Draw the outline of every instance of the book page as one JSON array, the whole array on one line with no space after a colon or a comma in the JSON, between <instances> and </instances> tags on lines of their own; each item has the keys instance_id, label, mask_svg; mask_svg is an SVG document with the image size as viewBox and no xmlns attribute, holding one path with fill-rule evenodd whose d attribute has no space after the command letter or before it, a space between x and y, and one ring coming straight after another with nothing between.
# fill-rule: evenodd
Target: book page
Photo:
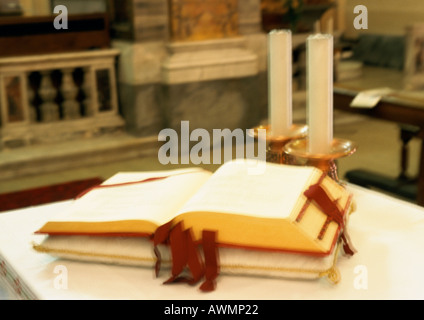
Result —
<instances>
[{"instance_id":1,"label":"book page","mask_svg":"<svg viewBox=\"0 0 424 320\"><path fill-rule=\"evenodd\" d=\"M199 191L182 209L181 213L186 212L197 212L202 211L240 214L268 218L279 218L283 219L289 217L295 205L305 188L314 177L315 169L308 167L287 166L271 164L267 163L266 169L262 174L256 175L250 175L248 169L252 167L247 160L238 160L238 161L226 163L219 169L215 173Z\"/></svg>"},{"instance_id":2,"label":"book page","mask_svg":"<svg viewBox=\"0 0 424 320\"><path fill-rule=\"evenodd\" d=\"M210 172L199 169L182 169L178 170L143 173L119 173L104 183L104 185L119 184L130 182L138 182L152 178L166 177L165 179L154 181L131 184L127 184L92 190L81 198L74 201L70 208L58 221L100 222L105 221L132 220L145 220L150 221L158 225L164 224L173 218L175 214L211 176Z\"/></svg>"}]
</instances>

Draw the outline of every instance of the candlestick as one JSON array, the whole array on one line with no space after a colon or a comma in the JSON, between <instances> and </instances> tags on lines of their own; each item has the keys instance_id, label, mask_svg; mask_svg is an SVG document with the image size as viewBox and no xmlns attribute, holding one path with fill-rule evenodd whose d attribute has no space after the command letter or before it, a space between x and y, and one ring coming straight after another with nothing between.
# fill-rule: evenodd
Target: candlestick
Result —
<instances>
[{"instance_id":1,"label":"candlestick","mask_svg":"<svg viewBox=\"0 0 424 320\"><path fill-rule=\"evenodd\" d=\"M272 134L272 129L268 126L259 126L252 129L254 130L249 130L249 134L257 140L261 139L258 133L260 129L262 130L266 130L266 134L264 138L266 143L266 161L271 163L280 164L290 164L290 161L286 155L284 149L287 143L300 139L306 138L308 129L306 125L293 124L290 129L287 135L276 136Z\"/></svg>"},{"instance_id":2,"label":"candlestick","mask_svg":"<svg viewBox=\"0 0 424 320\"><path fill-rule=\"evenodd\" d=\"M315 154L329 153L333 139L333 35L328 35L319 34L308 37L307 42L307 67L308 73L307 77L308 103L309 152Z\"/></svg>"},{"instance_id":3,"label":"candlestick","mask_svg":"<svg viewBox=\"0 0 424 320\"><path fill-rule=\"evenodd\" d=\"M268 34L269 50L268 66L269 80L269 122L273 135L278 136L285 136L289 134L292 124L292 37L291 30L273 30Z\"/></svg>"},{"instance_id":4,"label":"candlestick","mask_svg":"<svg viewBox=\"0 0 424 320\"><path fill-rule=\"evenodd\" d=\"M291 164L296 165L303 165L316 167L321 170L338 183L342 184L338 177L336 160L349 156L355 153L357 149L357 144L349 140L337 139L333 140L327 153L321 154L313 154L308 151L308 145L310 141L307 139L299 139L288 143L285 145L284 150L285 154L291 159Z\"/></svg>"}]
</instances>

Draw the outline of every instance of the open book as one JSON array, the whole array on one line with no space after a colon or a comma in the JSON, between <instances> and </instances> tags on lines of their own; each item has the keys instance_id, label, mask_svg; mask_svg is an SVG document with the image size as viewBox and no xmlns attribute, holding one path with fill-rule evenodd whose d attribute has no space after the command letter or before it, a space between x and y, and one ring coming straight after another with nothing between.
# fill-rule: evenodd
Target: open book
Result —
<instances>
[{"instance_id":1,"label":"open book","mask_svg":"<svg viewBox=\"0 0 424 320\"><path fill-rule=\"evenodd\" d=\"M195 241L200 241L204 230L216 231L218 246L291 253L300 253L313 256L324 257L332 254L347 221L351 206L352 197L346 189L315 168L278 165L267 163L261 174L251 174L249 170L258 163L250 160L235 160L224 164L214 173L199 169L186 169L167 171L140 173L119 173L107 181L101 186L92 190L73 202L68 211L63 213L60 218L46 223L37 233L55 236L141 237L151 237L159 227L169 223L174 224L181 223L192 230Z\"/></svg>"}]
</instances>

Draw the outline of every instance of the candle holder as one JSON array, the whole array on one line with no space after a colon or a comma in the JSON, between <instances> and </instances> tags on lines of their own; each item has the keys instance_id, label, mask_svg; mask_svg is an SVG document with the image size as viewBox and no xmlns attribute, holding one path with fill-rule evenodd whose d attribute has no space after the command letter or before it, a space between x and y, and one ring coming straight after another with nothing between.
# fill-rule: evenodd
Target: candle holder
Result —
<instances>
[{"instance_id":1,"label":"candle holder","mask_svg":"<svg viewBox=\"0 0 424 320\"><path fill-rule=\"evenodd\" d=\"M308 125L300 125L294 124L290 129L289 133L285 136L276 136L272 135L270 126L258 126L253 129L253 135L255 139L259 139L258 132L259 129L263 129L266 130L266 161L271 163L282 164L288 164L288 160L285 153L284 148L286 144L297 139L301 139L306 137L308 132Z\"/></svg>"},{"instance_id":2,"label":"candle holder","mask_svg":"<svg viewBox=\"0 0 424 320\"><path fill-rule=\"evenodd\" d=\"M286 144L284 150L287 156L290 157L290 164L295 165L303 165L316 167L324 172L336 182L340 183L338 176L336 161L341 158L349 156L356 152L357 148L356 144L348 140L334 139L329 152L324 154L313 154L308 151L308 147L309 139L299 139Z\"/></svg>"}]
</instances>

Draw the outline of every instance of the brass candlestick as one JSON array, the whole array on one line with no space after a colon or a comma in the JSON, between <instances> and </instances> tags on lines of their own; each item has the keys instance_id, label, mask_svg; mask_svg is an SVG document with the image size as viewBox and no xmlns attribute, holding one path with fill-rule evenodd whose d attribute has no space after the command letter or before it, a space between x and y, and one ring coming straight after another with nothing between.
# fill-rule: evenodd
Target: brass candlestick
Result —
<instances>
[{"instance_id":1,"label":"brass candlestick","mask_svg":"<svg viewBox=\"0 0 424 320\"><path fill-rule=\"evenodd\" d=\"M259 126L253 129L253 136L257 139L259 139L258 130L262 129L266 130L266 161L271 163L282 164L287 164L288 162L284 149L287 143L297 139L301 139L307 136L308 130L307 125L300 125L294 124L290 129L289 133L285 136L276 136L272 135L270 126Z\"/></svg>"},{"instance_id":2,"label":"brass candlestick","mask_svg":"<svg viewBox=\"0 0 424 320\"><path fill-rule=\"evenodd\" d=\"M340 183L338 176L336 161L341 158L349 156L356 152L357 148L356 144L348 140L334 139L328 153L318 154L311 154L308 147L309 139L298 139L287 144L284 148L285 153L290 159L290 163L296 165L302 165L313 166L328 174L332 179L339 183Z\"/></svg>"}]
</instances>

